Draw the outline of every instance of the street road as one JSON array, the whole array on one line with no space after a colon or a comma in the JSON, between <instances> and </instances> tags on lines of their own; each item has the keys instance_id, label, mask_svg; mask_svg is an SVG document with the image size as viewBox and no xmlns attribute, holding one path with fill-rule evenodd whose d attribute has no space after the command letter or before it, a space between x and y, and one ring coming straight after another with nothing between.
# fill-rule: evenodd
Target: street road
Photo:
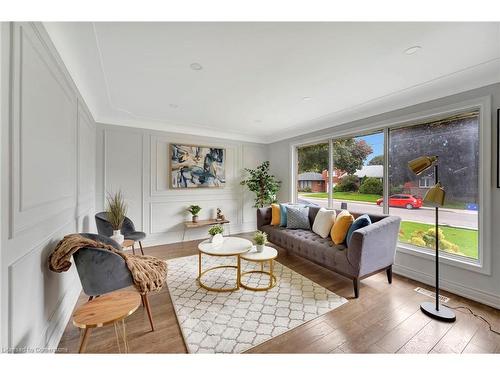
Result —
<instances>
[{"instance_id":1,"label":"street road","mask_svg":"<svg viewBox=\"0 0 500 375\"><path fill-rule=\"evenodd\" d=\"M439 224L473 229L478 229L478 212L474 211L443 208L439 210ZM390 207L389 211L391 215L396 215L407 221L411 221L434 224L434 209L425 207L410 210L403 208ZM359 213L378 214L382 214L382 207L376 205L371 203L347 201L347 209L353 212ZM328 199L307 198L299 195L299 198L316 204L322 207L327 207L328 203ZM334 209L340 209L341 200L334 200Z\"/></svg>"}]
</instances>

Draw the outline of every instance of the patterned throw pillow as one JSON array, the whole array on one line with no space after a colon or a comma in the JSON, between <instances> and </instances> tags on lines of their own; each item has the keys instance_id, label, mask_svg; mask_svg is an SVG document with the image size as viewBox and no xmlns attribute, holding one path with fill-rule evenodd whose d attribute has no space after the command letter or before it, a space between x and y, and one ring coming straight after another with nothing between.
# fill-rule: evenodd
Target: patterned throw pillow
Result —
<instances>
[{"instance_id":1,"label":"patterned throw pillow","mask_svg":"<svg viewBox=\"0 0 500 375\"><path fill-rule=\"evenodd\" d=\"M306 206L302 204L288 203L282 203L284 204L279 204L280 208L280 223L279 225L283 227L287 227L287 211L288 207L292 206L293 207L304 207Z\"/></svg>"},{"instance_id":2,"label":"patterned throw pillow","mask_svg":"<svg viewBox=\"0 0 500 375\"><path fill-rule=\"evenodd\" d=\"M287 229L305 229L310 230L310 224L308 214L309 216L309 207L292 206L288 206L287 211Z\"/></svg>"}]
</instances>

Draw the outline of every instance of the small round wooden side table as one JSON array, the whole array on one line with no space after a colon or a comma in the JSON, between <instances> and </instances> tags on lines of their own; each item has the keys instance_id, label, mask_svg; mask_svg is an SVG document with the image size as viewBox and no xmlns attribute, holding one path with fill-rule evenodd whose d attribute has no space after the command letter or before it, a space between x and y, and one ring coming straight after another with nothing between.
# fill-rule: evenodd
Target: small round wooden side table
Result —
<instances>
[{"instance_id":1,"label":"small round wooden side table","mask_svg":"<svg viewBox=\"0 0 500 375\"><path fill-rule=\"evenodd\" d=\"M273 273L273 263L274 259L278 256L277 250L271 247L265 246L263 252L257 252L256 247L257 246L253 246L251 250L248 252L240 255L240 259L252 262L260 263L260 270L254 270L240 273L240 286L246 289L254 291L266 291L272 288L276 285L277 281L276 277ZM242 276L253 273L257 273L264 274L269 276L269 285L264 287L252 287L243 283L242 280ZM264 270L264 264L269 262L269 271Z\"/></svg>"},{"instance_id":2,"label":"small round wooden side table","mask_svg":"<svg viewBox=\"0 0 500 375\"><path fill-rule=\"evenodd\" d=\"M90 334L90 329L112 324L114 325L119 352L121 352L118 323L121 322L121 335L123 340L124 352L128 353L129 350L126 335L125 318L129 316L137 310L141 303L141 297L138 292L128 291L117 291L96 298L85 303L76 310L73 315L73 324L77 327L81 329L81 335L79 349L79 353L84 353Z\"/></svg>"}]
</instances>

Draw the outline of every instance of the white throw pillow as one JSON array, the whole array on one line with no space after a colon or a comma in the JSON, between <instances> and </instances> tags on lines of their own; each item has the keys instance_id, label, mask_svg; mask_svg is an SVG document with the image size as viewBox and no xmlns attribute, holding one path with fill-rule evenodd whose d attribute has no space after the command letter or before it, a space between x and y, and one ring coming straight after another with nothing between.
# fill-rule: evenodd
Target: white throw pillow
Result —
<instances>
[{"instance_id":1,"label":"white throw pillow","mask_svg":"<svg viewBox=\"0 0 500 375\"><path fill-rule=\"evenodd\" d=\"M320 208L316 216L313 224L312 231L317 234L323 238L327 238L330 234L330 232L335 220L336 214L335 210L328 210L324 208Z\"/></svg>"}]
</instances>

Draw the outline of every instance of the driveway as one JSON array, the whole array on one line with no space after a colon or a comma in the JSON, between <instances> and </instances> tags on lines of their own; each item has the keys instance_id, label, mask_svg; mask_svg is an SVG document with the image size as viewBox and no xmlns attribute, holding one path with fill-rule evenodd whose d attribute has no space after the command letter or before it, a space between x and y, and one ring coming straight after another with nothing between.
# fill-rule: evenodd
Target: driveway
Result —
<instances>
[{"instance_id":1,"label":"driveway","mask_svg":"<svg viewBox=\"0 0 500 375\"><path fill-rule=\"evenodd\" d=\"M472 229L478 229L478 212L476 211L443 208L439 210L439 224ZM389 207L390 214L400 216L402 220L426 223L430 224L434 223L434 209L425 207L410 210L403 208ZM348 210L359 213L378 214L382 214L382 207L377 206L376 204L359 202L347 201L347 206ZM305 200L323 207L327 207L328 203L328 199L308 198L298 195L300 199ZM335 209L340 209L340 203L344 201L334 199L333 204Z\"/></svg>"}]
</instances>

